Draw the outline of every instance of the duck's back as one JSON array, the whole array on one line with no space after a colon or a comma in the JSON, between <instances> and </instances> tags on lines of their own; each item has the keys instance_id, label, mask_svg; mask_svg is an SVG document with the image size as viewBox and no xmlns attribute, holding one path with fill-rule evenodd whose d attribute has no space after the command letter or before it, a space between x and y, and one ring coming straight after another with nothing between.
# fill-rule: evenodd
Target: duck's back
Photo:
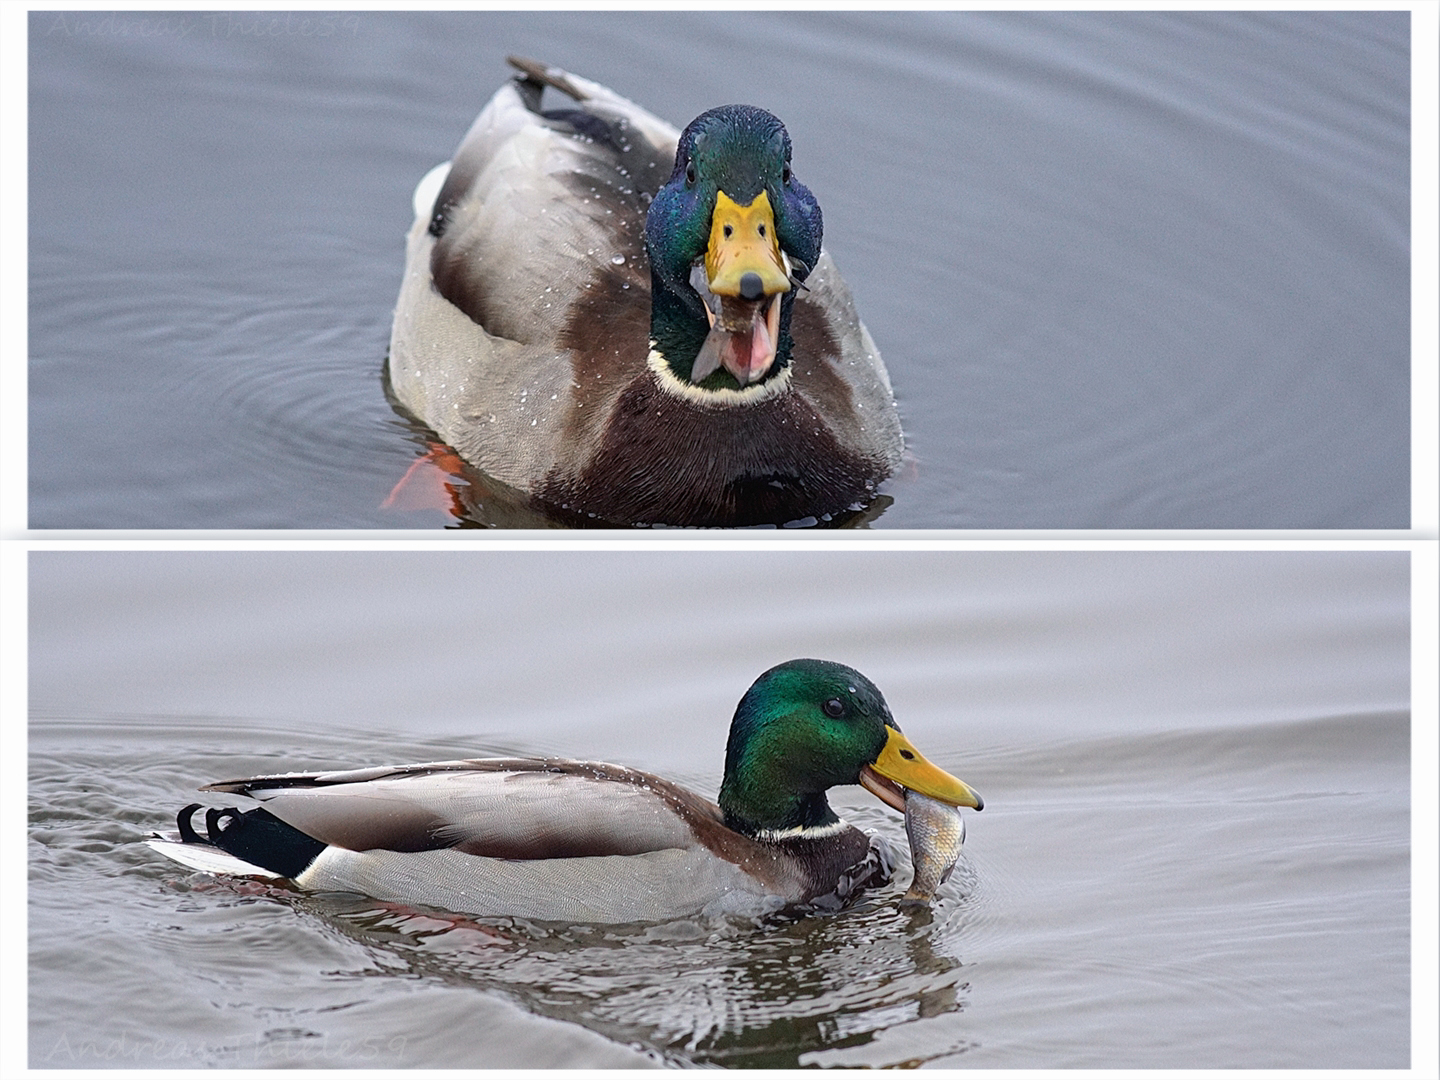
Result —
<instances>
[{"instance_id":1,"label":"duck's back","mask_svg":"<svg viewBox=\"0 0 1440 1080\"><path fill-rule=\"evenodd\" d=\"M670 174L678 131L597 84L576 80L588 100L548 116L538 110L539 86L516 80L499 89L464 137L433 206L418 215L407 239L407 265L392 332L388 375L399 401L490 477L531 493L577 440L574 422L600 421L606 392L642 371L648 346L650 283L644 248L644 218L649 199ZM610 354L614 371L592 371L595 385L577 386L566 350L578 346L591 355Z\"/></svg>"}]
</instances>

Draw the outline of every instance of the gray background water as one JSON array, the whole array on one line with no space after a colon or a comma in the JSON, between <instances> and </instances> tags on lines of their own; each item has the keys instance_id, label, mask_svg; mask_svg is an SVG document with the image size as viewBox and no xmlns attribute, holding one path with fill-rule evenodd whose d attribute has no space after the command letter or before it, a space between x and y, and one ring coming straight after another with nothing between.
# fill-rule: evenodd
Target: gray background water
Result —
<instances>
[{"instance_id":1,"label":"gray background water","mask_svg":"<svg viewBox=\"0 0 1440 1080\"><path fill-rule=\"evenodd\" d=\"M648 552L49 552L30 555L30 1059L33 1066L280 1065L942 1064L987 1067L1405 1067L1410 1059L1410 558L1405 552ZM969 815L968 854L932 919L899 915L896 886L841 914L761 927L687 924L615 933L453 921L367 902L223 886L164 862L139 843L208 781L270 771L513 752L599 757L657 771L714 796L733 704L759 671L796 654L839 658L872 676L916 745L985 794L985 813ZM835 792L843 814L905 846L899 818L856 787Z\"/></svg>"},{"instance_id":2,"label":"gray background water","mask_svg":"<svg viewBox=\"0 0 1440 1080\"><path fill-rule=\"evenodd\" d=\"M298 16L71 12L30 16L30 524L37 528L419 527L452 523L449 513L379 509L424 442L386 404L380 379L414 183L452 149L506 72L505 53L530 54L600 80L676 123L737 98L772 108L791 128L798 172L822 201L830 246L891 369L915 462L892 484L882 527L1406 528L1409 523L1409 13L551 13Z\"/></svg>"}]
</instances>

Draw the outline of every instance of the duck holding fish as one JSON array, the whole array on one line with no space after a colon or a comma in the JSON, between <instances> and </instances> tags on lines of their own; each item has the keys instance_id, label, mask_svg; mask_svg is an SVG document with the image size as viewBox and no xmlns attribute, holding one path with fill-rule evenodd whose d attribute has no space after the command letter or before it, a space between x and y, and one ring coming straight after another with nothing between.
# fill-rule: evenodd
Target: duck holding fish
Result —
<instances>
[{"instance_id":1,"label":"duck holding fish","mask_svg":"<svg viewBox=\"0 0 1440 1080\"><path fill-rule=\"evenodd\" d=\"M399 402L469 463L500 483L574 521L614 525L738 526L833 520L864 507L902 462L903 437L886 367L823 243L821 206L793 170L791 139L780 119L755 106L731 105L708 110L680 131L605 87L557 68L511 57L519 73L487 103L450 162L434 171L419 186L390 344L387 376ZM541 107L547 87L570 99L558 109Z\"/></svg>"},{"instance_id":2,"label":"duck holding fish","mask_svg":"<svg viewBox=\"0 0 1440 1080\"><path fill-rule=\"evenodd\" d=\"M201 790L250 797L262 806L210 808L201 833L192 822L198 803L179 811L176 833L148 841L155 850L193 869L242 877L289 880L302 889L358 893L384 900L484 916L517 916L577 923L629 923L728 913L761 914L789 907L834 905L888 879L888 862L871 838L836 815L825 796L829 787L858 783L907 817L930 819L956 807L983 808L982 798L971 787L924 759L900 731L879 689L861 673L838 663L803 658L762 673L742 698L732 720L717 803L652 774L611 764L553 759L477 759L317 773L287 773L212 784ZM923 827L910 831L912 846L952 865L953 833L940 829L937 841Z\"/></svg>"}]
</instances>

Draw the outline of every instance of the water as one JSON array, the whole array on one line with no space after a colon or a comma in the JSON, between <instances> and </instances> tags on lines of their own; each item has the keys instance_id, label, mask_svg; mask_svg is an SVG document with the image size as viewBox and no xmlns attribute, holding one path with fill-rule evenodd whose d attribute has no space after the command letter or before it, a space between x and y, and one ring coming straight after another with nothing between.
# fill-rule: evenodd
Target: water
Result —
<instances>
[{"instance_id":1,"label":"water","mask_svg":"<svg viewBox=\"0 0 1440 1080\"><path fill-rule=\"evenodd\" d=\"M1404 552L692 552L36 552L30 558L30 1062L32 1066L629 1066L662 1064L1402 1068L1410 1062L1410 557ZM215 881L161 860L141 844L207 781L270 771L505 753L564 753L646 767L714 796L730 711L756 673L796 654L841 659L873 677L916 746L985 795L986 811L969 814L966 852L931 914L898 909L909 867L853 908L820 917L615 928L461 919L366 900ZM906 850L902 818L856 787L834 792L841 813Z\"/></svg>"},{"instance_id":2,"label":"water","mask_svg":"<svg viewBox=\"0 0 1440 1080\"><path fill-rule=\"evenodd\" d=\"M1409 13L1375 11L1252 13L830 13L784 12L334 14L31 13L29 68L30 526L37 528L425 528L472 523L543 526L533 514L485 500L480 477L432 507L381 507L426 440L387 405L382 370L414 183L453 148L506 72L505 53L532 55L600 80L678 124L719 103L743 99L775 110L794 136L796 169L824 206L827 242L890 366L913 459L875 507L870 524L890 528L1406 528L1409 524Z\"/></svg>"}]
</instances>

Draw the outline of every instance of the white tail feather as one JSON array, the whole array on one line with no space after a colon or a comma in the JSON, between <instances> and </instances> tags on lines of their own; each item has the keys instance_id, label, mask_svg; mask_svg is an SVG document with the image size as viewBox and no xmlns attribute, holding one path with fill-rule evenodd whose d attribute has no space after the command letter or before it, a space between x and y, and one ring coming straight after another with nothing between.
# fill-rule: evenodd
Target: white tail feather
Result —
<instances>
[{"instance_id":1,"label":"white tail feather","mask_svg":"<svg viewBox=\"0 0 1440 1080\"><path fill-rule=\"evenodd\" d=\"M207 873L257 877L278 881L281 875L247 862L220 849L204 845L188 844L161 838L146 840L147 845L163 855L190 868Z\"/></svg>"}]
</instances>

